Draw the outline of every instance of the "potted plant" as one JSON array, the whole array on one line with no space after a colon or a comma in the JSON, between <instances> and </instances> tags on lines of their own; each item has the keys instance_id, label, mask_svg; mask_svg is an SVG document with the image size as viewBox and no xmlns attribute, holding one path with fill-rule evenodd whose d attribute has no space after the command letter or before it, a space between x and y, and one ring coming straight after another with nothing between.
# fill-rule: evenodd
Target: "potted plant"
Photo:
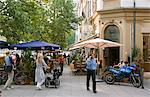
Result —
<instances>
[{"instance_id":1,"label":"potted plant","mask_svg":"<svg viewBox=\"0 0 150 97\"><path fill-rule=\"evenodd\" d=\"M33 77L34 79L33 72L33 61L31 57L31 51L29 50L27 50L23 52L22 60L23 68L23 73L25 76L25 84L32 84L33 82Z\"/></svg>"}]
</instances>

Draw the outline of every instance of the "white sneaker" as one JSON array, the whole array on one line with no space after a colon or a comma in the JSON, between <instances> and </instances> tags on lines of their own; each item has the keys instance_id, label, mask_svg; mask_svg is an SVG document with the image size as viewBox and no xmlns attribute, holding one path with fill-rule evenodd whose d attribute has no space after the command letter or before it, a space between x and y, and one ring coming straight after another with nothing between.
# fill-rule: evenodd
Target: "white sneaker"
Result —
<instances>
[{"instance_id":1,"label":"white sneaker","mask_svg":"<svg viewBox=\"0 0 150 97\"><path fill-rule=\"evenodd\" d=\"M38 86L37 84L36 89L41 90L42 90L41 86Z\"/></svg>"},{"instance_id":2,"label":"white sneaker","mask_svg":"<svg viewBox=\"0 0 150 97\"><path fill-rule=\"evenodd\" d=\"M10 90L12 88L7 87L3 87L3 90Z\"/></svg>"},{"instance_id":3,"label":"white sneaker","mask_svg":"<svg viewBox=\"0 0 150 97\"><path fill-rule=\"evenodd\" d=\"M36 89L39 89L39 86L36 86Z\"/></svg>"},{"instance_id":4,"label":"white sneaker","mask_svg":"<svg viewBox=\"0 0 150 97\"><path fill-rule=\"evenodd\" d=\"M8 88L15 89L13 88L15 87L11 86Z\"/></svg>"},{"instance_id":5,"label":"white sneaker","mask_svg":"<svg viewBox=\"0 0 150 97\"><path fill-rule=\"evenodd\" d=\"M36 85L36 89L37 88L40 86Z\"/></svg>"},{"instance_id":6,"label":"white sneaker","mask_svg":"<svg viewBox=\"0 0 150 97\"><path fill-rule=\"evenodd\" d=\"M10 90L12 88L7 87L6 90Z\"/></svg>"},{"instance_id":7,"label":"white sneaker","mask_svg":"<svg viewBox=\"0 0 150 97\"><path fill-rule=\"evenodd\" d=\"M38 86L39 90L42 90L42 87L40 86Z\"/></svg>"}]
</instances>

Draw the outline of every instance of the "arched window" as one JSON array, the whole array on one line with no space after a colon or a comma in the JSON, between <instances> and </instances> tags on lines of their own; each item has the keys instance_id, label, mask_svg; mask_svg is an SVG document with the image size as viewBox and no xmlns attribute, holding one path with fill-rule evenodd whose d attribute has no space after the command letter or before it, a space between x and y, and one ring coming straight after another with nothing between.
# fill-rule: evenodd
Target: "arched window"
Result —
<instances>
[{"instance_id":1,"label":"arched window","mask_svg":"<svg viewBox=\"0 0 150 97\"><path fill-rule=\"evenodd\" d=\"M120 32L118 27L114 25L111 25L107 26L104 32L104 39L109 40L114 42L118 42L119 44L120 40Z\"/></svg>"}]
</instances>

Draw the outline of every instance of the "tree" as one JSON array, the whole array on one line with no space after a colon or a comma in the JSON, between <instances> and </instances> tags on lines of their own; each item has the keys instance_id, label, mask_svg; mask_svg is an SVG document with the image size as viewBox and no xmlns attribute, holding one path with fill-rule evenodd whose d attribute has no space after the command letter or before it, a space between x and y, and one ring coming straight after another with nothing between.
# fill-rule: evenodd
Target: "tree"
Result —
<instances>
[{"instance_id":1,"label":"tree","mask_svg":"<svg viewBox=\"0 0 150 97\"><path fill-rule=\"evenodd\" d=\"M17 0L19 1L11 0L6 0L5 5L6 5L3 10L0 14L1 19L0 22L0 28L1 32L0 34L4 36L8 39L8 42L13 43L17 43L19 41L26 41L34 39L42 37L41 36L41 31L42 33L44 29L43 29L45 24L47 20L46 21L45 15L46 11L35 3L33 0Z\"/></svg>"},{"instance_id":2,"label":"tree","mask_svg":"<svg viewBox=\"0 0 150 97\"><path fill-rule=\"evenodd\" d=\"M61 46L66 47L67 43L67 36L70 36L71 32L73 32L71 25L72 21L73 22L75 18L74 10L74 6L72 0L50 0L52 1L48 3L52 3L50 4L50 8L48 10L49 16L51 23L50 22L51 30L51 38L53 43L60 44ZM58 38L53 38L53 37L57 37Z\"/></svg>"},{"instance_id":3,"label":"tree","mask_svg":"<svg viewBox=\"0 0 150 97\"><path fill-rule=\"evenodd\" d=\"M0 35L2 35L6 37L9 43L19 43L17 42L22 41L39 40L43 40L43 41L55 43L61 45L62 47L66 47L67 43L67 36L69 36L71 34L72 30L71 23L75 21L74 6L72 0L43 0L45 1L37 0L41 2L37 2L36 0L6 0L4 3L3 9L0 12Z\"/></svg>"}]
</instances>

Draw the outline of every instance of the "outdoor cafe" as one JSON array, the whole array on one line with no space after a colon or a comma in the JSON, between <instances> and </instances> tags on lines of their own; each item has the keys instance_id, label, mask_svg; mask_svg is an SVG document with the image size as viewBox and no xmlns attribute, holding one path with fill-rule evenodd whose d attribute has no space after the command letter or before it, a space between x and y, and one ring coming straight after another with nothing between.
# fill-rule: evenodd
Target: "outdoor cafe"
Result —
<instances>
[{"instance_id":1,"label":"outdoor cafe","mask_svg":"<svg viewBox=\"0 0 150 97\"><path fill-rule=\"evenodd\" d=\"M34 81L35 72L36 62L35 64L36 55L38 52L42 52L47 55L46 56L48 60L48 65L52 68L55 63L57 63L58 54L60 51L60 46L56 44L49 43L37 40L32 41L23 43L8 45L7 42L0 42L0 47L3 51L3 56L0 57L0 85L5 83L7 79L7 74L8 73L4 72L4 60L5 52L9 50L12 53L19 54L20 60L21 58L19 65L17 66L17 70L15 72L14 80L14 84L35 84Z\"/></svg>"}]
</instances>

